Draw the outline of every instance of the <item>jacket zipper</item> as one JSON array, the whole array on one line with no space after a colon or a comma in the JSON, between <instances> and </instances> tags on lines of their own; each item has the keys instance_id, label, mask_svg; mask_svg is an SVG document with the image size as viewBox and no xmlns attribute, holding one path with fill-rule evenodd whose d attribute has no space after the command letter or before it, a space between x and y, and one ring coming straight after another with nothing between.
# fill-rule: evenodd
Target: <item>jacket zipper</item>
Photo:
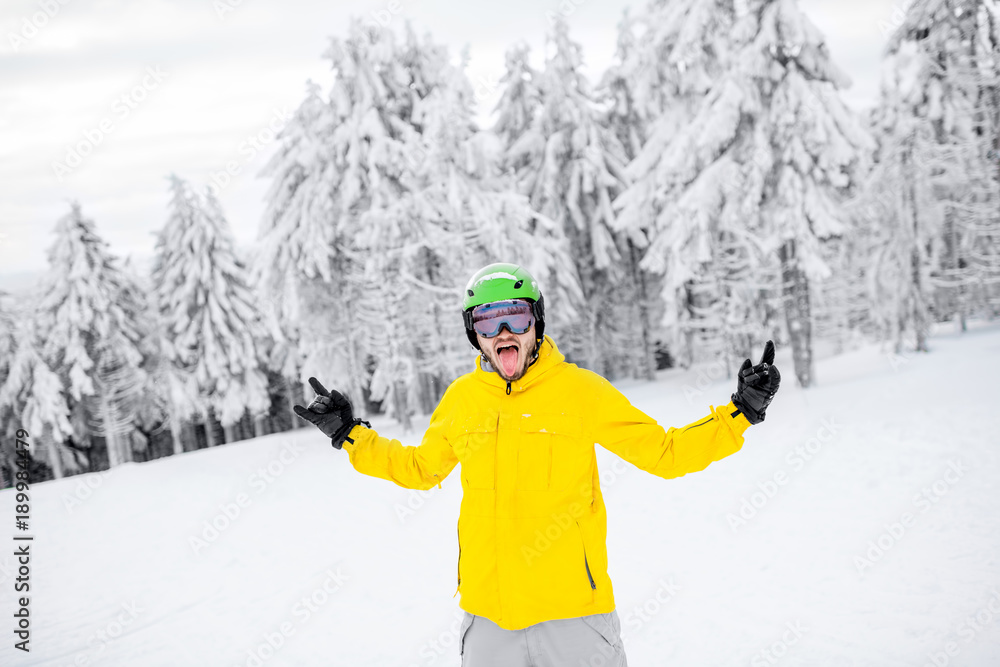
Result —
<instances>
[{"instance_id":1,"label":"jacket zipper","mask_svg":"<svg viewBox=\"0 0 1000 667\"><path fill-rule=\"evenodd\" d=\"M714 419L714 417L710 417L705 420L704 421L697 424L692 425L686 429L684 430L690 430L699 426L704 425L710 422Z\"/></svg>"},{"instance_id":2,"label":"jacket zipper","mask_svg":"<svg viewBox=\"0 0 1000 667\"><path fill-rule=\"evenodd\" d=\"M457 526L458 542L458 548L457 577L457 587L455 595L459 594L461 582L460 568L461 554L461 549L460 530Z\"/></svg>"},{"instance_id":3,"label":"jacket zipper","mask_svg":"<svg viewBox=\"0 0 1000 667\"><path fill-rule=\"evenodd\" d=\"M589 568L589 564L586 553L586 547L583 541L583 537L582 530L579 525L579 521L576 522L581 539L581 543L583 548L584 555L585 567L590 586L592 590L596 590L596 584L594 580L591 572Z\"/></svg>"}]
</instances>

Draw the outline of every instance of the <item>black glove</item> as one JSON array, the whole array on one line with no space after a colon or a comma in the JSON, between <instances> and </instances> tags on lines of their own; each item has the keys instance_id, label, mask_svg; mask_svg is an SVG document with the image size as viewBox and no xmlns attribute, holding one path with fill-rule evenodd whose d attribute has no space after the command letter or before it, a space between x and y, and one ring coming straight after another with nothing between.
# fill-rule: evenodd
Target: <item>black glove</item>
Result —
<instances>
[{"instance_id":1,"label":"black glove","mask_svg":"<svg viewBox=\"0 0 1000 667\"><path fill-rule=\"evenodd\" d=\"M363 424L370 429L370 423L353 417L352 407L347 397L335 390L331 393L314 377L310 377L309 382L317 396L309 403L307 409L299 405L294 405L294 410L298 416L312 423L331 439L334 448L341 449L345 440L352 441L347 437L355 425Z\"/></svg>"},{"instance_id":2,"label":"black glove","mask_svg":"<svg viewBox=\"0 0 1000 667\"><path fill-rule=\"evenodd\" d=\"M738 389L732 396L732 401L739 411L743 413L751 424L757 424L764 421L766 409L772 400L779 387L780 381L780 374L778 370L773 364L775 348L773 342L769 340L766 344L759 364L753 367L749 358L744 361L738 373Z\"/></svg>"}]
</instances>

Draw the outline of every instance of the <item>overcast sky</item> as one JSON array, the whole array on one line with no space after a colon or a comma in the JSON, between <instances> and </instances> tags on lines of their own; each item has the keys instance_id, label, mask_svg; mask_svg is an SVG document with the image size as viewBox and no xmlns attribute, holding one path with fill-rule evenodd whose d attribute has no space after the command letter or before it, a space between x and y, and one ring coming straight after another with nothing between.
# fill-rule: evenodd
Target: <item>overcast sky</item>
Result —
<instances>
[{"instance_id":1,"label":"overcast sky","mask_svg":"<svg viewBox=\"0 0 1000 667\"><path fill-rule=\"evenodd\" d=\"M309 77L328 89L332 79L322 55L331 35L344 36L351 15L401 28L406 19L457 53L467 45L471 57L469 72L486 116L495 103L505 48L520 39L532 44L538 62L548 22L546 12L568 11L572 37L583 44L588 73L595 79L611 61L621 9L642 4L621 0L522 0L461 4L444 0L339 0L335 2L238 0L2 0L0 10L0 287L16 288L44 267L55 223L75 198L116 254L142 261L153 253L154 234L167 217L167 177L172 171L201 188L230 161L241 171L220 193L222 204L239 243L248 244L256 237L267 181L256 177L274 146L269 128L279 128L301 100ZM857 109L875 104L885 29L907 0L801 0L800 5L826 36L832 55L855 83L843 96ZM77 165L68 151L80 141L97 144Z\"/></svg>"}]
</instances>

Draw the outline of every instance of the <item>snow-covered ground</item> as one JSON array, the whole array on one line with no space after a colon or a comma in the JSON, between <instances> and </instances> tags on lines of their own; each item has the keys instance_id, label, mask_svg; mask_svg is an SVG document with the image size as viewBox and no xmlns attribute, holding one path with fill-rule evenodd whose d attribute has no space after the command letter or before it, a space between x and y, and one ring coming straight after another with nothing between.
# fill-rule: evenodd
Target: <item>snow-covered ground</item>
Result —
<instances>
[{"instance_id":1,"label":"snow-covered ground","mask_svg":"<svg viewBox=\"0 0 1000 667\"><path fill-rule=\"evenodd\" d=\"M959 336L948 327L931 339L932 354L895 356L873 346L818 362L818 387L805 392L793 386L790 350L778 350L785 381L763 425L751 428L742 451L702 472L672 481L649 476L600 449L609 524L608 549L630 666L847 666L1000 665L1000 326L990 323ZM113 472L36 485L32 491L31 654L12 650L13 547L0 550L4 628L0 665L64 666L457 666L456 526L461 490L457 472L432 492L416 493L355 473L346 458L312 428L117 469ZM664 372L657 383L622 382L621 389L640 407L667 425L683 426L728 400L733 383L710 367ZM379 432L416 445L419 433L403 434L389 421L374 420ZM0 492L0 517L13 524L13 494Z\"/></svg>"}]
</instances>

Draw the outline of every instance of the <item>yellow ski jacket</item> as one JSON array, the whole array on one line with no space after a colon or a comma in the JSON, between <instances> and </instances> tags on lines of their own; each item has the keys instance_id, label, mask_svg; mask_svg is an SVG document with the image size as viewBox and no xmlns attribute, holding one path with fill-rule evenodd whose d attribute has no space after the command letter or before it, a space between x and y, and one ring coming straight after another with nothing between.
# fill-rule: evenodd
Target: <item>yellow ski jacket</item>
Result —
<instances>
[{"instance_id":1,"label":"yellow ski jacket","mask_svg":"<svg viewBox=\"0 0 1000 667\"><path fill-rule=\"evenodd\" d=\"M612 612L615 606L611 580L607 573L606 512L599 484L594 445L598 443L644 471L669 479L700 470L740 449L748 422L732 403L683 428L664 428L634 406L604 378L568 362L546 335L536 360L521 380L511 383L509 394L506 380L480 366L451 384L435 410L420 446L405 446L358 425L343 446L357 472L393 481L404 488L427 489L439 484L460 461L463 496L458 524L458 589L461 593L460 607L474 615L485 616L504 629L517 630L543 621Z\"/></svg>"}]
</instances>

